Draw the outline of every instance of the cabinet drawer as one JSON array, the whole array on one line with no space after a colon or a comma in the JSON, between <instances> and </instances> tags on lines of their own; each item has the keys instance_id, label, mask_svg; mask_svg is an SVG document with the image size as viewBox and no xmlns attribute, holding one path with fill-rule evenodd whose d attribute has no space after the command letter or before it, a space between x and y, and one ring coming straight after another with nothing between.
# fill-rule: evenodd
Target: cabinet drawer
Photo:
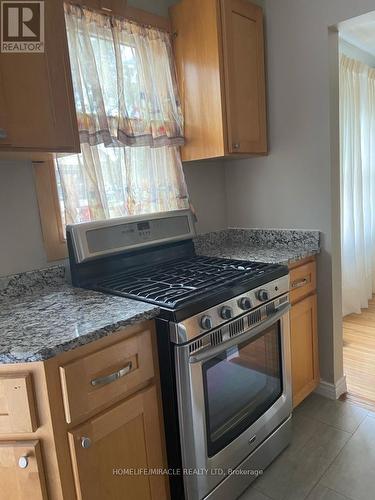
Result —
<instances>
[{"instance_id":1,"label":"cabinet drawer","mask_svg":"<svg viewBox=\"0 0 375 500\"><path fill-rule=\"evenodd\" d=\"M125 340L60 367L62 390L66 421L70 423L93 412L107 406L120 397L126 396L131 393L154 376L154 369L151 336L152 332L148 329Z\"/></svg>"},{"instance_id":2,"label":"cabinet drawer","mask_svg":"<svg viewBox=\"0 0 375 500\"><path fill-rule=\"evenodd\" d=\"M294 268L290 271L290 297L291 303L295 303L295 302L313 292L316 288L316 264L314 260L305 264L301 266Z\"/></svg>"},{"instance_id":3,"label":"cabinet drawer","mask_svg":"<svg viewBox=\"0 0 375 500\"><path fill-rule=\"evenodd\" d=\"M35 405L31 374L26 373L24 374L13 374L0 376L0 434L27 433L31 433L36 431L37 427L36 409Z\"/></svg>"}]
</instances>

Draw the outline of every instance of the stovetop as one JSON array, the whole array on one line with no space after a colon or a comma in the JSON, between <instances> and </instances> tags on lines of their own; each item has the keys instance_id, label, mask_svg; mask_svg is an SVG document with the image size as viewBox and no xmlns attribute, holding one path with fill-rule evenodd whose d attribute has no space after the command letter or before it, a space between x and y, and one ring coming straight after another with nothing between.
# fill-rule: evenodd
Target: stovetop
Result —
<instances>
[{"instance_id":1,"label":"stovetop","mask_svg":"<svg viewBox=\"0 0 375 500\"><path fill-rule=\"evenodd\" d=\"M72 225L67 227L67 235L72 283L76 286L93 289L155 304L160 308L159 320L180 321L280 278L288 274L288 267L280 265L227 259L196 255L192 237L195 233L193 215L188 209L156 214L151 214Z\"/></svg>"},{"instance_id":2,"label":"stovetop","mask_svg":"<svg viewBox=\"0 0 375 500\"><path fill-rule=\"evenodd\" d=\"M288 273L284 266L254 262L250 262L200 256L191 257L162 263L157 265L119 272L98 282L95 287L104 292L113 293L131 298L140 299L173 310L185 307L199 299L203 300L215 295L220 291L225 293L228 299L232 294L232 290L236 289L236 294L239 287L249 289L270 281Z\"/></svg>"}]
</instances>

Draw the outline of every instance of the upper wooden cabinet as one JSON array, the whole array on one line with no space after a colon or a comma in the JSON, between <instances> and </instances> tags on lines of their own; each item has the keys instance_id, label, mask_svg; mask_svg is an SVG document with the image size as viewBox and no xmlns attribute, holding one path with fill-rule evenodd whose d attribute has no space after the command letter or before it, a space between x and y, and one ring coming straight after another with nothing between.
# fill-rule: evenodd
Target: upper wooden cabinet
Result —
<instances>
[{"instance_id":1,"label":"upper wooden cabinet","mask_svg":"<svg viewBox=\"0 0 375 500\"><path fill-rule=\"evenodd\" d=\"M0 52L0 151L20 151L75 152L80 150L76 115L75 110L63 8L63 2L59 0L44 2L45 12L45 44L43 53L12 53Z\"/></svg>"},{"instance_id":2,"label":"upper wooden cabinet","mask_svg":"<svg viewBox=\"0 0 375 500\"><path fill-rule=\"evenodd\" d=\"M174 34L174 46L181 97L184 114L186 143L182 150L182 160L187 161L226 156L238 157L266 153L267 149L263 19L262 9L245 0L183 0L170 8L171 21Z\"/></svg>"}]
</instances>

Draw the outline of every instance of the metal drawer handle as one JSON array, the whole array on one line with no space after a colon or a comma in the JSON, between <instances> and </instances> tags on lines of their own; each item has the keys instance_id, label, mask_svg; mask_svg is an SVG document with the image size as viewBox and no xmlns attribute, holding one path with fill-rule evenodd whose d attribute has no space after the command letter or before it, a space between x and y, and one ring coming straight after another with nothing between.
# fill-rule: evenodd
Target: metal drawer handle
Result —
<instances>
[{"instance_id":1,"label":"metal drawer handle","mask_svg":"<svg viewBox=\"0 0 375 500\"><path fill-rule=\"evenodd\" d=\"M123 377L129 373L131 371L132 367L132 363L130 360L124 367L117 371L111 374L91 380L91 385L95 387L105 385L113 382Z\"/></svg>"},{"instance_id":2,"label":"metal drawer handle","mask_svg":"<svg viewBox=\"0 0 375 500\"><path fill-rule=\"evenodd\" d=\"M305 278L292 282L291 287L292 288L297 288L305 286L308 282L308 280L305 276Z\"/></svg>"},{"instance_id":3,"label":"metal drawer handle","mask_svg":"<svg viewBox=\"0 0 375 500\"><path fill-rule=\"evenodd\" d=\"M7 133L5 129L0 129L0 139L6 139L7 137Z\"/></svg>"},{"instance_id":4,"label":"metal drawer handle","mask_svg":"<svg viewBox=\"0 0 375 500\"><path fill-rule=\"evenodd\" d=\"M234 143L233 146L234 149L239 149L240 147L240 143Z\"/></svg>"}]
</instances>

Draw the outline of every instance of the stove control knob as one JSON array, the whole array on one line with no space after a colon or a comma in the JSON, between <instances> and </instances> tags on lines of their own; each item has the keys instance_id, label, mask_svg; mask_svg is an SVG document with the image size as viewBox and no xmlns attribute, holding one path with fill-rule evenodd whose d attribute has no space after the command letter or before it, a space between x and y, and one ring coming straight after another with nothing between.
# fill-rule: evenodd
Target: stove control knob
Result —
<instances>
[{"instance_id":1,"label":"stove control knob","mask_svg":"<svg viewBox=\"0 0 375 500\"><path fill-rule=\"evenodd\" d=\"M227 306L223 306L220 311L220 316L224 319L231 319L233 316L233 311L231 307Z\"/></svg>"},{"instance_id":2,"label":"stove control knob","mask_svg":"<svg viewBox=\"0 0 375 500\"><path fill-rule=\"evenodd\" d=\"M251 309L252 305L251 299L248 297L244 297L240 299L238 303L239 307L243 310L247 310Z\"/></svg>"},{"instance_id":3,"label":"stove control knob","mask_svg":"<svg viewBox=\"0 0 375 500\"><path fill-rule=\"evenodd\" d=\"M263 301L269 300L270 296L268 290L264 289L261 289L256 292L256 296L258 300Z\"/></svg>"},{"instance_id":4,"label":"stove control knob","mask_svg":"<svg viewBox=\"0 0 375 500\"><path fill-rule=\"evenodd\" d=\"M208 330L212 328L213 326L212 320L210 316L206 315L203 315L200 321L200 325L203 329Z\"/></svg>"}]
</instances>

